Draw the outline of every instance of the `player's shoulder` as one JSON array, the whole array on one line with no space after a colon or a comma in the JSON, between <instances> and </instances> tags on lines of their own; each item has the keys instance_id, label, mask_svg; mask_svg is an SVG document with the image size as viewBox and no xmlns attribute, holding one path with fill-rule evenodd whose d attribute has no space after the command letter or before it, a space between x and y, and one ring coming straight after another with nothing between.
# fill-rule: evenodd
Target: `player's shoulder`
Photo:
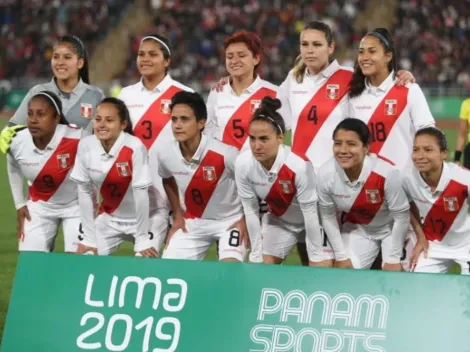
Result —
<instances>
[{"instance_id":1,"label":"player's shoulder","mask_svg":"<svg viewBox=\"0 0 470 352\"><path fill-rule=\"evenodd\" d=\"M104 97L104 93L102 89L96 86L95 86L82 82L82 83L86 90L101 97Z\"/></svg>"},{"instance_id":2,"label":"player's shoulder","mask_svg":"<svg viewBox=\"0 0 470 352\"><path fill-rule=\"evenodd\" d=\"M468 99L463 100L461 106L461 108L462 112L466 112L466 114L470 114L470 98L466 98Z\"/></svg>"},{"instance_id":3,"label":"player's shoulder","mask_svg":"<svg viewBox=\"0 0 470 352\"><path fill-rule=\"evenodd\" d=\"M452 179L459 183L466 185L470 187L470 170L456 164L452 162L444 162L444 167L448 168L446 169L447 172L451 179Z\"/></svg>"},{"instance_id":4,"label":"player's shoulder","mask_svg":"<svg viewBox=\"0 0 470 352\"><path fill-rule=\"evenodd\" d=\"M192 88L185 85L180 82L173 79L172 80L172 85L184 91L190 92L194 92L194 90Z\"/></svg>"},{"instance_id":5,"label":"player's shoulder","mask_svg":"<svg viewBox=\"0 0 470 352\"><path fill-rule=\"evenodd\" d=\"M247 171L253 163L254 157L251 150L250 149L246 149L246 150L241 151L238 155L236 159L236 167L238 168L242 168Z\"/></svg>"},{"instance_id":6,"label":"player's shoulder","mask_svg":"<svg viewBox=\"0 0 470 352\"><path fill-rule=\"evenodd\" d=\"M213 137L209 136L207 136L207 145L208 149L225 156L232 156L237 155L237 157L239 153L238 149L223 142Z\"/></svg>"},{"instance_id":7,"label":"player's shoulder","mask_svg":"<svg viewBox=\"0 0 470 352\"><path fill-rule=\"evenodd\" d=\"M49 82L41 83L34 86L29 90L28 94L31 96L43 91L51 91L56 90L56 88L55 84L51 81Z\"/></svg>"},{"instance_id":8,"label":"player's shoulder","mask_svg":"<svg viewBox=\"0 0 470 352\"><path fill-rule=\"evenodd\" d=\"M72 124L64 125L62 124L57 126L57 128L59 128L63 130L64 136L65 137L73 139L81 139L83 135L83 129L80 128Z\"/></svg>"},{"instance_id":9,"label":"player's shoulder","mask_svg":"<svg viewBox=\"0 0 470 352\"><path fill-rule=\"evenodd\" d=\"M283 152L285 156L285 160L284 162L288 167L294 171L298 172L302 172L306 170L310 162L305 160L296 154L292 152L291 148L288 146L282 145L281 147Z\"/></svg>"},{"instance_id":10,"label":"player's shoulder","mask_svg":"<svg viewBox=\"0 0 470 352\"><path fill-rule=\"evenodd\" d=\"M339 66L337 70L338 71L340 70L348 73L352 76L354 72L354 71L353 67L348 66L344 66L340 65Z\"/></svg>"},{"instance_id":11,"label":"player's shoulder","mask_svg":"<svg viewBox=\"0 0 470 352\"><path fill-rule=\"evenodd\" d=\"M328 181L328 180L332 181L334 176L336 173L336 161L334 157L332 157L327 161L322 165L322 166L318 168L317 172L317 176L319 180Z\"/></svg>"},{"instance_id":12,"label":"player's shoulder","mask_svg":"<svg viewBox=\"0 0 470 352\"><path fill-rule=\"evenodd\" d=\"M139 138L135 137L135 136L125 132L123 132L124 134L124 141L123 145L124 145L134 150L134 151L139 150L146 149L145 146Z\"/></svg>"},{"instance_id":13,"label":"player's shoulder","mask_svg":"<svg viewBox=\"0 0 470 352\"><path fill-rule=\"evenodd\" d=\"M383 158L376 154L371 153L366 157L370 159L371 166L371 170L385 177L391 174L396 173L400 174L400 170L393 164L389 161Z\"/></svg>"},{"instance_id":14,"label":"player's shoulder","mask_svg":"<svg viewBox=\"0 0 470 352\"><path fill-rule=\"evenodd\" d=\"M261 84L259 85L263 88L269 89L273 91L278 92L279 90L279 86L272 83L266 80L262 79L260 79Z\"/></svg>"},{"instance_id":15,"label":"player's shoulder","mask_svg":"<svg viewBox=\"0 0 470 352\"><path fill-rule=\"evenodd\" d=\"M16 133L16 135L12 140L11 144L10 145L10 151L12 155L16 155L17 151L18 153L26 143L32 142L32 137L30 132L28 128L25 128L20 131Z\"/></svg>"}]
</instances>

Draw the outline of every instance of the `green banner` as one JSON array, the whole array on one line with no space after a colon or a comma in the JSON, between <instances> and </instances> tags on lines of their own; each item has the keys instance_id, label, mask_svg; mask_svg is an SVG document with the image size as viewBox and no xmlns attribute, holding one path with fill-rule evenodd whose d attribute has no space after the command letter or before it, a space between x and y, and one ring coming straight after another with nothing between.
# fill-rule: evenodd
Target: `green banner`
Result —
<instances>
[{"instance_id":1,"label":"green banner","mask_svg":"<svg viewBox=\"0 0 470 352\"><path fill-rule=\"evenodd\" d=\"M458 119L460 115L461 104L466 97L428 97L427 100L431 111L435 119Z\"/></svg>"},{"instance_id":2,"label":"green banner","mask_svg":"<svg viewBox=\"0 0 470 352\"><path fill-rule=\"evenodd\" d=\"M2 352L127 351L229 352L278 352L285 351L308 352L376 352L389 351L464 352L470 349L470 277L417 274L266 265L160 260L137 258L80 256L60 254L23 253L20 257L9 309L2 348Z\"/></svg>"}]
</instances>

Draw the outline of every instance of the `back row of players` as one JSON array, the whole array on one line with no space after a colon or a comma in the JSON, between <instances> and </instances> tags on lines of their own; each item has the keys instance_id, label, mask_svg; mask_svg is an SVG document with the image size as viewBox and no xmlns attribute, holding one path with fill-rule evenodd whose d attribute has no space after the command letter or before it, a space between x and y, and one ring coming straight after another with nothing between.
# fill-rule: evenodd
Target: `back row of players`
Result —
<instances>
[{"instance_id":1,"label":"back row of players","mask_svg":"<svg viewBox=\"0 0 470 352\"><path fill-rule=\"evenodd\" d=\"M52 249L58 227L62 222L67 252L110 254L127 238L135 242L136 255L158 257L167 236L163 258L202 259L212 243L218 239L220 261L244 261L249 247L251 262L281 263L296 243L305 242L303 264L369 269L382 248L384 270L400 270L415 267L416 271L445 272L455 260L461 264L463 273L469 273L470 226L468 200L469 171L445 162L447 151L445 136L436 128L422 91L417 84L398 85L393 40L385 29L376 29L362 38L355 72L330 59L335 47L331 31L324 23L314 22L306 25L300 36L300 55L294 68L279 88L256 75L262 52L260 40L254 33L237 32L225 40L226 67L231 76L210 93L207 104L189 88L171 79L167 71L171 58L170 44L165 37L158 35L143 37L136 63L142 76L140 83L122 89L119 99L105 98L100 90L88 84L86 49L77 37L63 37L55 47L52 61L53 81L32 89L1 136L0 148L8 154L8 171L18 217L19 250L48 251ZM285 130L292 130L292 150L283 145ZM260 200L266 201L268 213L259 219ZM30 185L28 200L23 193L22 182L25 177ZM168 233L168 211L173 210L172 226ZM402 71L402 78L413 80L410 73ZM418 237L409 230L410 221ZM98 191L102 199L98 208Z\"/></svg>"}]
</instances>

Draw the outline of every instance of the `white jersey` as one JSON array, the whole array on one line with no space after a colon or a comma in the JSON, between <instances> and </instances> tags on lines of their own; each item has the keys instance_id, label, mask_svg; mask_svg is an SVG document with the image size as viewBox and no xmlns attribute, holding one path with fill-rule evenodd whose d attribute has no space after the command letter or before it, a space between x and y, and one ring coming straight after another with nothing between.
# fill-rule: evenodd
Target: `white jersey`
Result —
<instances>
[{"instance_id":1,"label":"white jersey","mask_svg":"<svg viewBox=\"0 0 470 352\"><path fill-rule=\"evenodd\" d=\"M28 129L21 130L12 141L8 155L8 172L14 200L17 210L27 204L23 191L23 179L26 178L29 188L28 192L30 201L27 206L33 207L36 212L47 215L56 215L63 212L67 208L78 205L78 196L76 184L68 178L70 171L74 165L79 143L83 130L66 125L58 124L53 137L44 150L38 150Z\"/></svg>"},{"instance_id":2,"label":"white jersey","mask_svg":"<svg viewBox=\"0 0 470 352\"><path fill-rule=\"evenodd\" d=\"M411 162L411 154L415 132L423 127L434 126L435 122L423 93L417 84L411 84L405 87L395 85L392 72L384 82L378 87L373 87L366 81L366 88L360 96L349 99L349 109L351 117L359 119L368 124L371 136L370 152L378 154L402 170Z\"/></svg>"},{"instance_id":3,"label":"white jersey","mask_svg":"<svg viewBox=\"0 0 470 352\"><path fill-rule=\"evenodd\" d=\"M228 218L243 214L242 206L237 194L234 172L234 166L238 151L234 148L203 134L198 148L191 162L187 162L181 154L179 143L175 141L168 145L165 151L159 151L158 156L159 173L162 178L174 178L177 184L180 196L183 201L185 210L185 219L225 220Z\"/></svg>"},{"instance_id":4,"label":"white jersey","mask_svg":"<svg viewBox=\"0 0 470 352\"><path fill-rule=\"evenodd\" d=\"M248 129L251 118L264 97L280 98L282 106L279 112L284 119L286 126L286 130L290 129L290 111L284 97L279 94L279 87L269 82L262 79L258 76L250 86L239 96L234 92L230 84L224 85L222 93L214 90L210 92L207 102L208 117L205 132L206 134L238 149L249 149Z\"/></svg>"},{"instance_id":5,"label":"white jersey","mask_svg":"<svg viewBox=\"0 0 470 352\"><path fill-rule=\"evenodd\" d=\"M101 143L95 135L89 136L80 141L76 162L70 178L77 183L92 183L99 189L102 201L98 212L112 215L116 220L135 221L136 217L133 188L148 188L151 183L147 151L139 139L122 131L109 153L104 150ZM152 203L150 203L150 212L152 212Z\"/></svg>"},{"instance_id":6,"label":"white jersey","mask_svg":"<svg viewBox=\"0 0 470 352\"><path fill-rule=\"evenodd\" d=\"M304 219L300 204L315 204L318 200L314 181L315 177L312 165L290 151L289 147L282 145L278 149L278 154L271 170L267 171L255 158L250 150L241 153L237 159L236 164L237 185L240 198L245 199L254 199L258 198L266 202L270 213L278 217L283 221L289 224L300 225L304 226Z\"/></svg>"},{"instance_id":7,"label":"white jersey","mask_svg":"<svg viewBox=\"0 0 470 352\"><path fill-rule=\"evenodd\" d=\"M355 182L350 182L345 172L333 158L323 166L318 173L317 187L320 208L336 208L343 212L342 223L348 222L352 224L356 224L365 229L370 229L372 233L383 233L391 230L393 223L393 218L391 212L402 212L410 207L405 193L402 187L402 181L400 177L400 171L389 163L372 154L366 156L360 176Z\"/></svg>"},{"instance_id":8,"label":"white jersey","mask_svg":"<svg viewBox=\"0 0 470 352\"><path fill-rule=\"evenodd\" d=\"M193 92L192 89L174 80L167 74L163 80L151 91L147 90L143 84L142 80L135 84L122 89L118 97L125 102L130 114L134 135L139 138L148 150L153 183L162 194L165 194L161 185L161 180L158 176L157 153L159 149L165 149L170 141L174 140L171 125L171 116L170 105L172 97L179 91L188 91Z\"/></svg>"},{"instance_id":9,"label":"white jersey","mask_svg":"<svg viewBox=\"0 0 470 352\"><path fill-rule=\"evenodd\" d=\"M470 210L469 206L470 202L469 192L470 188L470 171L452 163L444 162L442 174L438 185L434 192L431 189L423 180L418 170L414 167L407 169L405 173L404 182L404 188L408 196L410 202L414 202L419 210L424 232L429 241L439 242L444 245L453 246L470 245Z\"/></svg>"},{"instance_id":10,"label":"white jersey","mask_svg":"<svg viewBox=\"0 0 470 352\"><path fill-rule=\"evenodd\" d=\"M348 111L347 98L348 87L352 76L352 69L340 66L335 59L325 70L313 77L306 71L302 83L297 82L291 71L281 86L282 93L287 96L292 116L292 151L298 155L311 161L315 168L319 167L332 157L332 148L333 144L332 137L333 132L338 123L345 118Z\"/></svg>"}]
</instances>

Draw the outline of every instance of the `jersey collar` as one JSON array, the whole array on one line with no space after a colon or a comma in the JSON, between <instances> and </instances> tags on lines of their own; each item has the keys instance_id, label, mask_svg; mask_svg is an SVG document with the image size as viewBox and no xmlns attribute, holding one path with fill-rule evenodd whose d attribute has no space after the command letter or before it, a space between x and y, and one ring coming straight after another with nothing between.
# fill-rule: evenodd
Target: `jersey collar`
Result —
<instances>
[{"instance_id":1,"label":"jersey collar","mask_svg":"<svg viewBox=\"0 0 470 352\"><path fill-rule=\"evenodd\" d=\"M253 94L261 85L263 80L258 76L257 76L251 85L245 89L242 93L242 94L246 93L249 94ZM233 89L230 83L226 85L227 86L228 92L229 92L234 95L237 95Z\"/></svg>"},{"instance_id":2,"label":"jersey collar","mask_svg":"<svg viewBox=\"0 0 470 352\"><path fill-rule=\"evenodd\" d=\"M442 193L445 189L447 185L449 180L451 179L450 174L450 170L448 165L445 161L443 164L443 168L441 176L437 186L434 192L432 192L431 187L425 182L420 173L415 167L416 177L418 178L418 182L422 185L421 186L431 193L433 193L437 192Z\"/></svg>"},{"instance_id":3,"label":"jersey collar","mask_svg":"<svg viewBox=\"0 0 470 352\"><path fill-rule=\"evenodd\" d=\"M172 85L173 81L173 80L169 74L166 74L163 80L151 91L147 90L147 89L143 84L143 80L142 76L139 82L140 88L141 91L155 92L159 92L160 93L165 91Z\"/></svg>"},{"instance_id":4,"label":"jersey collar","mask_svg":"<svg viewBox=\"0 0 470 352\"><path fill-rule=\"evenodd\" d=\"M390 88L394 85L395 82L394 77L394 71L392 71L387 78L383 81L379 87L372 86L370 83L368 78L365 79L365 83L368 94L369 93L375 94L380 93L384 93L388 92Z\"/></svg>"},{"instance_id":5,"label":"jersey collar","mask_svg":"<svg viewBox=\"0 0 470 352\"><path fill-rule=\"evenodd\" d=\"M86 85L82 80L80 77L76 86L75 86L71 92L71 94L76 95L81 95L83 91L86 87ZM57 85L57 82L55 77L53 77L51 81L51 83L55 88L56 91L54 92L58 95L61 95L61 91L62 92Z\"/></svg>"},{"instance_id":6,"label":"jersey collar","mask_svg":"<svg viewBox=\"0 0 470 352\"><path fill-rule=\"evenodd\" d=\"M101 149L101 153L99 153L103 156L112 157L116 157L125 141L126 133L122 131L112 147L109 152L107 154L98 138L97 139L99 146Z\"/></svg>"},{"instance_id":7,"label":"jersey collar","mask_svg":"<svg viewBox=\"0 0 470 352\"><path fill-rule=\"evenodd\" d=\"M351 186L359 186L363 184L366 180L371 170L372 157L370 155L366 155L361 172L357 180L353 182L350 181L343 168L338 164L336 160L335 159L335 164L336 170L341 180L345 183Z\"/></svg>"},{"instance_id":8,"label":"jersey collar","mask_svg":"<svg viewBox=\"0 0 470 352\"><path fill-rule=\"evenodd\" d=\"M284 164L285 159L287 154L287 147L283 145L279 145L278 152L274 163L270 170L266 170L260 163L260 165L263 171L267 174L270 181L272 181L276 178L279 171Z\"/></svg>"},{"instance_id":9,"label":"jersey collar","mask_svg":"<svg viewBox=\"0 0 470 352\"><path fill-rule=\"evenodd\" d=\"M203 133L201 135L201 139L199 145L190 162L187 161L182 154L181 151L180 147L179 142L175 141L176 143L177 151L181 159L187 164L199 164L204 154L208 141L208 137Z\"/></svg>"},{"instance_id":10,"label":"jersey collar","mask_svg":"<svg viewBox=\"0 0 470 352\"><path fill-rule=\"evenodd\" d=\"M306 68L305 73L305 77L315 80L313 79L320 77L329 79L340 67L339 62L338 64L337 60L333 60L326 68L317 75L314 75L310 73Z\"/></svg>"},{"instance_id":11,"label":"jersey collar","mask_svg":"<svg viewBox=\"0 0 470 352\"><path fill-rule=\"evenodd\" d=\"M51 140L44 150L41 150L36 147L34 143L33 144L33 151L39 154L43 154L46 151L55 150L59 142L62 138L64 136L65 128L68 128L64 125L60 124L57 126L53 136Z\"/></svg>"}]
</instances>

